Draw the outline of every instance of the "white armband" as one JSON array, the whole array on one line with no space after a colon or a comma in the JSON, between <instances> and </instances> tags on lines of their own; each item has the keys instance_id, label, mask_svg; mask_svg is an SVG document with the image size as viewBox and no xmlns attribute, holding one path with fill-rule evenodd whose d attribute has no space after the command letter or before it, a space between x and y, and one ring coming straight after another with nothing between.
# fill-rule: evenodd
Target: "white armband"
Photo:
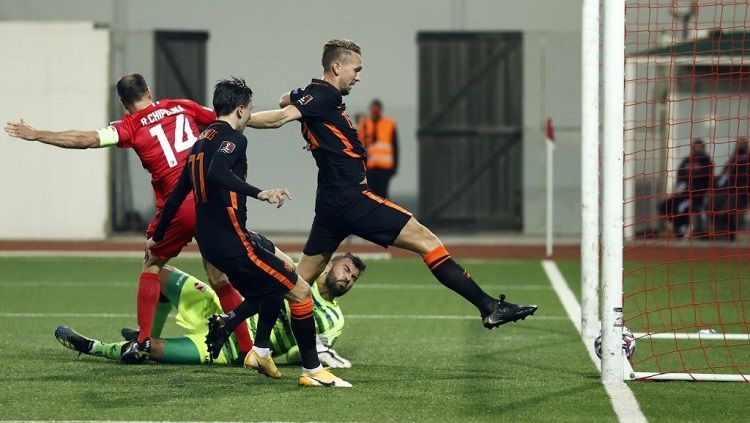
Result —
<instances>
[{"instance_id":1,"label":"white armband","mask_svg":"<svg viewBox=\"0 0 750 423\"><path fill-rule=\"evenodd\" d=\"M103 128L96 131L99 137L100 147L105 147L110 146L116 144L119 140L119 134L114 126L111 125L107 127Z\"/></svg>"}]
</instances>

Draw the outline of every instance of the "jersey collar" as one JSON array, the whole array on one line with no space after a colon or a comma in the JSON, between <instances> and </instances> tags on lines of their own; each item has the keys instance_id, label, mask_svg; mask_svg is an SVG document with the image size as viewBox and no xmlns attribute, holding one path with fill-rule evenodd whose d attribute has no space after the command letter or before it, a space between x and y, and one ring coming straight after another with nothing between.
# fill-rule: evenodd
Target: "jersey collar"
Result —
<instances>
[{"instance_id":1,"label":"jersey collar","mask_svg":"<svg viewBox=\"0 0 750 423\"><path fill-rule=\"evenodd\" d=\"M221 120L214 120L209 126L225 125L231 128L231 126L228 122Z\"/></svg>"},{"instance_id":2,"label":"jersey collar","mask_svg":"<svg viewBox=\"0 0 750 423\"><path fill-rule=\"evenodd\" d=\"M313 296L319 303L327 305L332 307L336 307L338 306L336 300L329 301L323 297L322 296L319 291L318 287L318 283L317 281L311 285L311 292ZM326 274L321 275L325 277Z\"/></svg>"},{"instance_id":3,"label":"jersey collar","mask_svg":"<svg viewBox=\"0 0 750 423\"><path fill-rule=\"evenodd\" d=\"M325 85L339 92L339 90L333 85L327 81L320 79L314 78L311 80L311 84L324 85Z\"/></svg>"}]
</instances>

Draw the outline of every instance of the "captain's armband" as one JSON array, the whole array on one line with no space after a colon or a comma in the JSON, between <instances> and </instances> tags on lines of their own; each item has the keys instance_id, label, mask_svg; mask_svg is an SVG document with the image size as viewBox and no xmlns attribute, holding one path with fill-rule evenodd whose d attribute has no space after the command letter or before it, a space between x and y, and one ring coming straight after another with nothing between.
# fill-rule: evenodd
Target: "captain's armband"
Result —
<instances>
[{"instance_id":1,"label":"captain's armband","mask_svg":"<svg viewBox=\"0 0 750 423\"><path fill-rule=\"evenodd\" d=\"M106 147L117 144L119 140L119 135L116 128L111 125L104 128L102 128L96 131L99 137L100 147Z\"/></svg>"}]
</instances>

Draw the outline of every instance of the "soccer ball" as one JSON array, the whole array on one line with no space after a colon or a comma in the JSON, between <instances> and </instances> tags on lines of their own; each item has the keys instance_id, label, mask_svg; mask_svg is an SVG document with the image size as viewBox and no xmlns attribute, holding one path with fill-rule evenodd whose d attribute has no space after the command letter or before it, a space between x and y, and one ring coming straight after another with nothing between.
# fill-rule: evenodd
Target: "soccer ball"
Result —
<instances>
[{"instance_id":1,"label":"soccer ball","mask_svg":"<svg viewBox=\"0 0 750 423\"><path fill-rule=\"evenodd\" d=\"M622 331L622 350L628 360L634 355L636 348L636 342L635 338L633 334L627 327L623 326ZM600 329L599 334L594 341L594 347L596 355L601 359L602 355L602 334Z\"/></svg>"}]
</instances>

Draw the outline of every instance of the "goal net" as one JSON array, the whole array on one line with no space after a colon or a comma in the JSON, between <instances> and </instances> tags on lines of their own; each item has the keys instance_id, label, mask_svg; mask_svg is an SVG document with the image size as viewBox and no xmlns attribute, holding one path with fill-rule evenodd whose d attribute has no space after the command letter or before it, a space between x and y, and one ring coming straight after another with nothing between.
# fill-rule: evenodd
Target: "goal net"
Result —
<instances>
[{"instance_id":1,"label":"goal net","mask_svg":"<svg viewBox=\"0 0 750 423\"><path fill-rule=\"evenodd\" d=\"M624 123L623 296L623 323L635 334L637 349L631 360L635 379L725 380L750 381L750 221L748 217L749 167L747 139L750 135L750 8L745 1L676 1L636 0L626 2Z\"/></svg>"}]
</instances>

